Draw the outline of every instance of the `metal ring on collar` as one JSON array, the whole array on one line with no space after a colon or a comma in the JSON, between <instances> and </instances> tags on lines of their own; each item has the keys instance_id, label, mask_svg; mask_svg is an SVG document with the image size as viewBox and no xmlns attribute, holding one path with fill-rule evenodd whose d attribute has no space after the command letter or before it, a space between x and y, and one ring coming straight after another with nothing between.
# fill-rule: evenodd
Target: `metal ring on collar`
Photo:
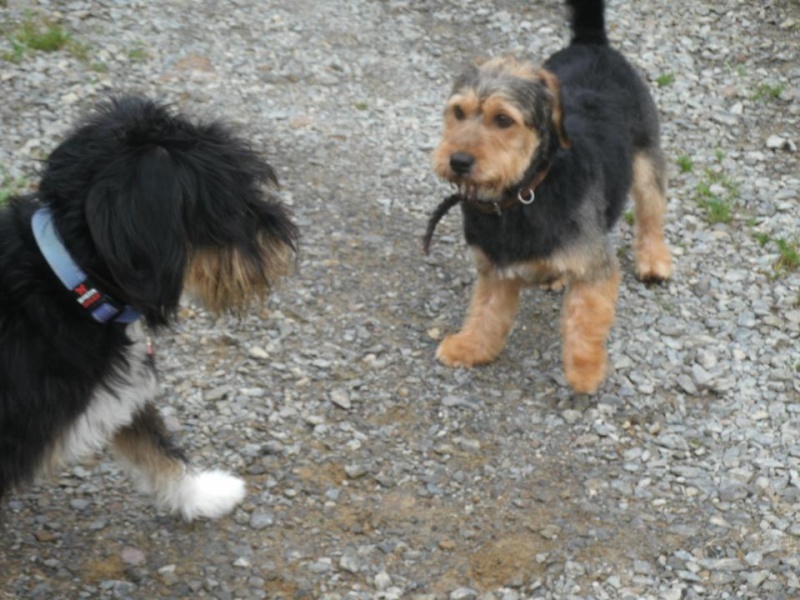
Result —
<instances>
[{"instance_id":1,"label":"metal ring on collar","mask_svg":"<svg viewBox=\"0 0 800 600\"><path fill-rule=\"evenodd\" d=\"M520 202L525 205L529 205L533 203L535 199L535 194L534 190L530 189L527 190L528 194L527 196L523 196L523 190L518 191L517 197Z\"/></svg>"}]
</instances>

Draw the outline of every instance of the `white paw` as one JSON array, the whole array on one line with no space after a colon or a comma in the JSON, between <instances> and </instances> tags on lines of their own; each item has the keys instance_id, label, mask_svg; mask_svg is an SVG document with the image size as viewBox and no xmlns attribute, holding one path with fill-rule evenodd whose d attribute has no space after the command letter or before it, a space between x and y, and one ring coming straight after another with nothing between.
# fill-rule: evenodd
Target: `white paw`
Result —
<instances>
[{"instance_id":1,"label":"white paw","mask_svg":"<svg viewBox=\"0 0 800 600\"><path fill-rule=\"evenodd\" d=\"M186 520L192 520L199 517L214 519L221 517L232 511L234 507L245 498L245 484L243 480L224 471L218 470L213 471L187 472L177 484L174 496L167 501L169 508L176 512L180 512Z\"/></svg>"}]
</instances>

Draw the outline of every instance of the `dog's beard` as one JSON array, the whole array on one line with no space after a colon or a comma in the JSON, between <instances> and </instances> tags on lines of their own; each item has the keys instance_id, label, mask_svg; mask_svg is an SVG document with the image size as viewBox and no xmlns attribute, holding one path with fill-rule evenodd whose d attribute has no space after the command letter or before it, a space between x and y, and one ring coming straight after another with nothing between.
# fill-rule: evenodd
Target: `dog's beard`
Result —
<instances>
[{"instance_id":1,"label":"dog's beard","mask_svg":"<svg viewBox=\"0 0 800 600\"><path fill-rule=\"evenodd\" d=\"M459 195L467 201L482 202L496 202L499 194L497 190L464 178L457 177L450 180L451 184L456 190Z\"/></svg>"},{"instance_id":2,"label":"dog's beard","mask_svg":"<svg viewBox=\"0 0 800 600\"><path fill-rule=\"evenodd\" d=\"M461 179L458 179L452 182L454 187L459 195L468 200L474 200L477 195L477 186L472 182Z\"/></svg>"},{"instance_id":3,"label":"dog's beard","mask_svg":"<svg viewBox=\"0 0 800 600\"><path fill-rule=\"evenodd\" d=\"M228 312L241 315L250 306L263 300L270 292L275 284L289 273L292 267L292 248L282 241L266 235L259 235L260 262L246 256L239 250L223 247L209 248L196 252L190 264L184 289L190 296L200 300L205 308L216 314Z\"/></svg>"}]
</instances>

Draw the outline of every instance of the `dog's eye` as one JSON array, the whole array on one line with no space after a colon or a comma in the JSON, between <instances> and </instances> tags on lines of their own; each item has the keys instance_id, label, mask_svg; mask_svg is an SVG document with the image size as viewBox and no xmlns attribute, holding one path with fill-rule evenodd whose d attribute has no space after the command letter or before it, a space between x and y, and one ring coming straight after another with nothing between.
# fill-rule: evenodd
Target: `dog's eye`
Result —
<instances>
[{"instance_id":1,"label":"dog's eye","mask_svg":"<svg viewBox=\"0 0 800 600\"><path fill-rule=\"evenodd\" d=\"M513 126L515 122L512 118L507 115L503 114L499 114L494 117L493 121L496 126L503 129Z\"/></svg>"},{"instance_id":2,"label":"dog's eye","mask_svg":"<svg viewBox=\"0 0 800 600\"><path fill-rule=\"evenodd\" d=\"M455 105L453 108L453 114L456 119L460 121L465 119L465 114L463 110L459 105Z\"/></svg>"}]
</instances>

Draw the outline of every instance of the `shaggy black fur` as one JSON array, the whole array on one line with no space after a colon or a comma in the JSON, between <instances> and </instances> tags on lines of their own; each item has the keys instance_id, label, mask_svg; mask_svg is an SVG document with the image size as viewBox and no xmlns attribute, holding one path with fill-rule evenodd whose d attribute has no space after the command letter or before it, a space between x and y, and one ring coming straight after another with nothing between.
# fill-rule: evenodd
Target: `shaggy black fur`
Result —
<instances>
[{"instance_id":1,"label":"shaggy black fur","mask_svg":"<svg viewBox=\"0 0 800 600\"><path fill-rule=\"evenodd\" d=\"M219 123L195 125L165 107L145 99L130 97L108 102L76 128L47 160L37 194L14 198L0 210L0 495L33 476L50 446L85 412L93 394L102 387L109 390L141 365L128 365L129 338L124 324L95 322L58 280L39 251L31 230L31 216L42 204L51 206L56 228L75 262L111 297L138 310L151 328L168 324L176 312L190 252L201 248L236 247L256 266L262 265L262 251L256 243L258 233L273 237L294 249L296 230L282 205L265 193L261 185L275 180L274 172L248 145Z\"/></svg>"},{"instance_id":2,"label":"shaggy black fur","mask_svg":"<svg viewBox=\"0 0 800 600\"><path fill-rule=\"evenodd\" d=\"M536 191L536 201L530 205L517 204L498 215L479 210L471 203L462 202L466 242L480 248L494 264L500 267L531 259L545 257L587 235L610 229L622 212L632 180L632 157L637 150L659 155L659 128L656 108L644 83L626 59L606 42L602 0L571 0L573 37L571 44L551 57L543 66L560 79L563 110L563 128L570 145L567 149L553 142L557 133L552 122L544 151L535 156L531 169L549 159L553 160L550 171ZM537 94L537 101L543 101L544 95Z\"/></svg>"}]
</instances>

